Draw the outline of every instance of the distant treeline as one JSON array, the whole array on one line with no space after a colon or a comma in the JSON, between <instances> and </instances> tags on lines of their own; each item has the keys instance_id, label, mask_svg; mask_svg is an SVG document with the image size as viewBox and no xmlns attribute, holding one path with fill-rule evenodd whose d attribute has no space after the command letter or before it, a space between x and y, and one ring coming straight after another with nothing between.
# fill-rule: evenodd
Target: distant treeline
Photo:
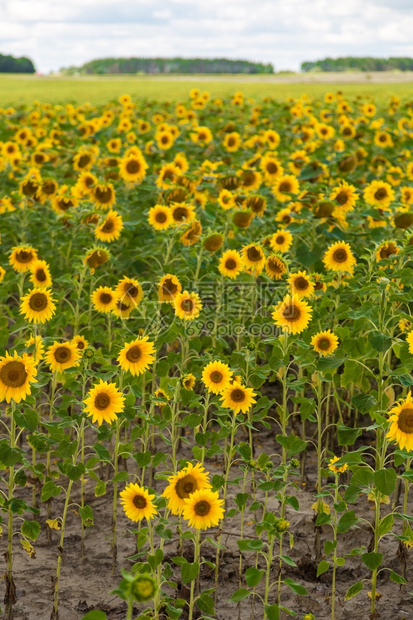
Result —
<instances>
[{"instance_id":1,"label":"distant treeline","mask_svg":"<svg viewBox=\"0 0 413 620\"><path fill-rule=\"evenodd\" d=\"M107 58L90 61L79 67L72 67L62 70L66 73L72 74L77 72L81 74L134 74L138 73L149 74L181 73L186 74L242 73L247 74L274 73L274 69L271 63L265 64L240 60L216 59L209 59L159 58Z\"/></svg>"},{"instance_id":2,"label":"distant treeline","mask_svg":"<svg viewBox=\"0 0 413 620\"><path fill-rule=\"evenodd\" d=\"M303 62L301 65L301 71L306 72L314 71L329 72L358 71L370 72L371 71L392 71L396 70L403 71L413 71L413 58L403 57L377 58L369 57L343 57L335 59L329 58L312 62Z\"/></svg>"},{"instance_id":3,"label":"distant treeline","mask_svg":"<svg viewBox=\"0 0 413 620\"><path fill-rule=\"evenodd\" d=\"M35 73L35 68L32 61L26 57L16 58L12 56L8 55L4 55L0 54L0 73Z\"/></svg>"}]
</instances>

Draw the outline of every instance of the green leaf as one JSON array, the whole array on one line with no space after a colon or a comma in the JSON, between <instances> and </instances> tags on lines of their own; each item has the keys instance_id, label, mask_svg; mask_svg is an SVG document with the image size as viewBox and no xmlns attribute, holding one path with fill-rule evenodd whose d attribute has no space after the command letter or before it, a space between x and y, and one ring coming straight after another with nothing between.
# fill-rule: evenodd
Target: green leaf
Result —
<instances>
[{"instance_id":1,"label":"green leaf","mask_svg":"<svg viewBox=\"0 0 413 620\"><path fill-rule=\"evenodd\" d=\"M337 531L340 533L344 533L348 531L352 526L356 524L359 520L356 516L354 511L348 511L342 515L337 526Z\"/></svg>"},{"instance_id":2,"label":"green leaf","mask_svg":"<svg viewBox=\"0 0 413 620\"><path fill-rule=\"evenodd\" d=\"M97 610L93 610L89 612L84 616L83 616L82 620L107 620L107 616L104 612Z\"/></svg>"},{"instance_id":3,"label":"green leaf","mask_svg":"<svg viewBox=\"0 0 413 620\"><path fill-rule=\"evenodd\" d=\"M240 551L259 551L263 548L264 544L263 541L254 539L252 540L245 539L243 540L237 541L238 546Z\"/></svg>"},{"instance_id":4,"label":"green leaf","mask_svg":"<svg viewBox=\"0 0 413 620\"><path fill-rule=\"evenodd\" d=\"M283 580L296 594L301 595L307 595L307 590L301 585L297 583L293 580L291 578L287 578Z\"/></svg>"},{"instance_id":5,"label":"green leaf","mask_svg":"<svg viewBox=\"0 0 413 620\"><path fill-rule=\"evenodd\" d=\"M38 424L38 415L36 411L32 409L29 409L23 412L15 410L14 414L14 418L16 423L20 428L24 428L29 430L33 433L36 429Z\"/></svg>"},{"instance_id":6,"label":"green leaf","mask_svg":"<svg viewBox=\"0 0 413 620\"><path fill-rule=\"evenodd\" d=\"M129 476L128 472L124 471L122 471L118 473L112 480L113 483L117 483L122 482L128 480Z\"/></svg>"},{"instance_id":7,"label":"green leaf","mask_svg":"<svg viewBox=\"0 0 413 620\"><path fill-rule=\"evenodd\" d=\"M14 466L18 462L22 462L21 458L25 455L22 450L14 448L10 448L7 438L0 441L0 461L5 467Z\"/></svg>"},{"instance_id":8,"label":"green leaf","mask_svg":"<svg viewBox=\"0 0 413 620\"><path fill-rule=\"evenodd\" d=\"M382 537L392 529L394 522L394 518L392 513L389 514L382 518L379 524L379 536Z\"/></svg>"},{"instance_id":9,"label":"green leaf","mask_svg":"<svg viewBox=\"0 0 413 620\"><path fill-rule=\"evenodd\" d=\"M251 567L246 570L245 577L246 582L249 587L255 587L261 580L264 574L264 570L260 570L255 568L256 567Z\"/></svg>"},{"instance_id":10,"label":"green leaf","mask_svg":"<svg viewBox=\"0 0 413 620\"><path fill-rule=\"evenodd\" d=\"M304 450L307 446L307 442L294 435L290 435L286 437L282 435L277 435L276 438L279 443L287 450L288 457L292 457L298 454Z\"/></svg>"},{"instance_id":11,"label":"green leaf","mask_svg":"<svg viewBox=\"0 0 413 620\"><path fill-rule=\"evenodd\" d=\"M89 527L93 525L94 524L94 520L92 508L88 505L87 505L83 507L85 508L79 507L79 511L82 521L82 522L85 527Z\"/></svg>"},{"instance_id":12,"label":"green leaf","mask_svg":"<svg viewBox=\"0 0 413 620\"><path fill-rule=\"evenodd\" d=\"M319 564L317 570L317 574L316 576L318 577L327 571L329 571L328 570L330 566L330 562L326 561L327 560L322 560Z\"/></svg>"},{"instance_id":13,"label":"green leaf","mask_svg":"<svg viewBox=\"0 0 413 620\"><path fill-rule=\"evenodd\" d=\"M240 588L232 595L230 600L234 602L239 602L243 600L248 597L251 593L250 591L244 588Z\"/></svg>"},{"instance_id":14,"label":"green leaf","mask_svg":"<svg viewBox=\"0 0 413 620\"><path fill-rule=\"evenodd\" d=\"M151 458L151 452L148 450L144 452L139 452L133 455L138 464L141 468L145 467L150 464Z\"/></svg>"},{"instance_id":15,"label":"green leaf","mask_svg":"<svg viewBox=\"0 0 413 620\"><path fill-rule=\"evenodd\" d=\"M372 347L378 351L383 353L387 351L390 347L392 343L392 339L388 336L378 331L373 331L368 334L368 339Z\"/></svg>"},{"instance_id":16,"label":"green leaf","mask_svg":"<svg viewBox=\"0 0 413 620\"><path fill-rule=\"evenodd\" d=\"M202 593L196 601L196 603L201 612L209 616L214 616L214 600L211 595L206 593Z\"/></svg>"},{"instance_id":17,"label":"green leaf","mask_svg":"<svg viewBox=\"0 0 413 620\"><path fill-rule=\"evenodd\" d=\"M193 564L187 563L181 566L181 577L183 584L189 583L195 580L198 575L200 566L198 562L194 562Z\"/></svg>"},{"instance_id":18,"label":"green leaf","mask_svg":"<svg viewBox=\"0 0 413 620\"><path fill-rule=\"evenodd\" d=\"M397 477L396 471L392 468L386 468L374 472L374 482L376 487L379 491L385 495L390 496L393 492L395 488Z\"/></svg>"},{"instance_id":19,"label":"green leaf","mask_svg":"<svg viewBox=\"0 0 413 620\"><path fill-rule=\"evenodd\" d=\"M47 501L52 497L56 497L61 493L62 489L61 485L57 486L51 479L51 481L47 481L43 487L41 497L41 501L43 502Z\"/></svg>"},{"instance_id":20,"label":"green leaf","mask_svg":"<svg viewBox=\"0 0 413 620\"><path fill-rule=\"evenodd\" d=\"M273 604L271 605L266 605L265 607L265 611L266 617L270 620L279 620L280 614L280 610L278 605L277 604Z\"/></svg>"},{"instance_id":21,"label":"green leaf","mask_svg":"<svg viewBox=\"0 0 413 620\"><path fill-rule=\"evenodd\" d=\"M356 429L348 427L341 423L337 423L337 428L338 444L342 446L346 446L353 445L358 437L360 436L362 432L360 428L356 428Z\"/></svg>"},{"instance_id":22,"label":"green leaf","mask_svg":"<svg viewBox=\"0 0 413 620\"><path fill-rule=\"evenodd\" d=\"M349 600L358 594L363 588L363 582L361 581L356 583L348 589L345 595L344 600Z\"/></svg>"},{"instance_id":23,"label":"green leaf","mask_svg":"<svg viewBox=\"0 0 413 620\"><path fill-rule=\"evenodd\" d=\"M351 401L354 407L358 409L362 413L366 413L370 412L373 407L377 405L377 401L374 396L368 394L360 393L352 396Z\"/></svg>"},{"instance_id":24,"label":"green leaf","mask_svg":"<svg viewBox=\"0 0 413 620\"><path fill-rule=\"evenodd\" d=\"M398 584L404 585L407 584L407 581L401 576L396 573L392 570L390 570L390 579L394 582Z\"/></svg>"},{"instance_id":25,"label":"green leaf","mask_svg":"<svg viewBox=\"0 0 413 620\"><path fill-rule=\"evenodd\" d=\"M320 358L317 365L317 370L321 372L328 370L336 369L340 367L344 362L346 358L337 358L333 356L327 356L329 357Z\"/></svg>"},{"instance_id":26,"label":"green leaf","mask_svg":"<svg viewBox=\"0 0 413 620\"><path fill-rule=\"evenodd\" d=\"M361 558L364 564L373 571L374 570L380 566L383 558L383 554L382 553L370 552L371 553L366 553L362 554Z\"/></svg>"},{"instance_id":27,"label":"green leaf","mask_svg":"<svg viewBox=\"0 0 413 620\"><path fill-rule=\"evenodd\" d=\"M21 533L27 538L33 541L36 541L41 529L40 524L36 521L31 521L25 520L21 526Z\"/></svg>"}]
</instances>

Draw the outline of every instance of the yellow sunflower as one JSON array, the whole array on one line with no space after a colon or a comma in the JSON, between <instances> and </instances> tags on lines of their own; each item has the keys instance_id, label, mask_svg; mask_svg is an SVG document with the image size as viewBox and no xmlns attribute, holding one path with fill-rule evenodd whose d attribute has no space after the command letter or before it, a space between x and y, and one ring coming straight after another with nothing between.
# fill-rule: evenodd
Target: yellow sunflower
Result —
<instances>
[{"instance_id":1,"label":"yellow sunflower","mask_svg":"<svg viewBox=\"0 0 413 620\"><path fill-rule=\"evenodd\" d=\"M135 522L139 522L144 519L148 521L151 519L157 514L157 510L152 500L155 498L155 494L149 494L148 490L140 486L136 483L129 483L120 494L121 502L126 516L131 520Z\"/></svg>"},{"instance_id":2,"label":"yellow sunflower","mask_svg":"<svg viewBox=\"0 0 413 620\"><path fill-rule=\"evenodd\" d=\"M185 389L188 390L192 391L195 386L196 380L195 376L191 373L189 373L182 378L182 384Z\"/></svg>"},{"instance_id":3,"label":"yellow sunflower","mask_svg":"<svg viewBox=\"0 0 413 620\"><path fill-rule=\"evenodd\" d=\"M268 153L263 156L260 162L260 167L264 174L264 178L267 183L272 183L279 177L283 175L284 171L282 166L274 154Z\"/></svg>"},{"instance_id":4,"label":"yellow sunflower","mask_svg":"<svg viewBox=\"0 0 413 620\"><path fill-rule=\"evenodd\" d=\"M156 205L150 209L148 215L148 222L155 230L160 231L168 229L174 222L171 211L170 207L163 205Z\"/></svg>"},{"instance_id":5,"label":"yellow sunflower","mask_svg":"<svg viewBox=\"0 0 413 620\"><path fill-rule=\"evenodd\" d=\"M383 181L377 180L373 180L364 190L364 198L366 203L374 207L379 207L383 209L388 208L395 198L395 193L393 189L389 183Z\"/></svg>"},{"instance_id":6,"label":"yellow sunflower","mask_svg":"<svg viewBox=\"0 0 413 620\"><path fill-rule=\"evenodd\" d=\"M43 323L49 320L55 313L56 306L52 297L48 289L34 288L21 298L20 313L24 315L25 319L30 322L39 323Z\"/></svg>"},{"instance_id":7,"label":"yellow sunflower","mask_svg":"<svg viewBox=\"0 0 413 620\"><path fill-rule=\"evenodd\" d=\"M101 241L111 242L119 238L121 234L123 227L123 221L121 216L115 211L111 210L107 215L104 221L100 225L96 227L94 233L96 238Z\"/></svg>"},{"instance_id":8,"label":"yellow sunflower","mask_svg":"<svg viewBox=\"0 0 413 620\"><path fill-rule=\"evenodd\" d=\"M117 299L117 295L114 290L109 287L105 286L101 286L93 292L91 297L92 303L95 309L103 313L107 313L111 312L114 308L116 304Z\"/></svg>"},{"instance_id":9,"label":"yellow sunflower","mask_svg":"<svg viewBox=\"0 0 413 620\"><path fill-rule=\"evenodd\" d=\"M411 393L409 393L405 399L400 401L390 410L389 415L390 428L386 436L390 441L395 440L401 450L413 451L413 402Z\"/></svg>"},{"instance_id":10,"label":"yellow sunflower","mask_svg":"<svg viewBox=\"0 0 413 620\"><path fill-rule=\"evenodd\" d=\"M274 251L282 253L288 252L288 251L291 246L293 241L293 237L289 230L278 229L271 237L270 240L270 246Z\"/></svg>"},{"instance_id":11,"label":"yellow sunflower","mask_svg":"<svg viewBox=\"0 0 413 620\"><path fill-rule=\"evenodd\" d=\"M80 352L81 350L81 352L87 348L89 344L85 337L84 336L79 334L79 335L74 336L71 341L71 343L75 345Z\"/></svg>"},{"instance_id":12,"label":"yellow sunflower","mask_svg":"<svg viewBox=\"0 0 413 620\"><path fill-rule=\"evenodd\" d=\"M173 303L175 296L182 291L182 286L176 276L172 274L165 274L161 279L158 285L158 299L160 302Z\"/></svg>"},{"instance_id":13,"label":"yellow sunflower","mask_svg":"<svg viewBox=\"0 0 413 620\"><path fill-rule=\"evenodd\" d=\"M133 375L139 375L146 371L155 359L155 355L156 351L152 342L148 342L148 336L146 336L141 338L139 337L129 343L125 343L125 347L121 350L117 360L120 366L123 370L128 371Z\"/></svg>"},{"instance_id":14,"label":"yellow sunflower","mask_svg":"<svg viewBox=\"0 0 413 620\"><path fill-rule=\"evenodd\" d=\"M91 200L95 203L97 207L104 209L109 209L115 205L116 199L115 191L114 187L112 183L105 184L99 184L93 187L91 194Z\"/></svg>"},{"instance_id":15,"label":"yellow sunflower","mask_svg":"<svg viewBox=\"0 0 413 620\"><path fill-rule=\"evenodd\" d=\"M189 246L193 245L200 239L202 232L202 226L199 220L193 220L189 227L185 231L179 238L180 242L185 246Z\"/></svg>"},{"instance_id":16,"label":"yellow sunflower","mask_svg":"<svg viewBox=\"0 0 413 620\"><path fill-rule=\"evenodd\" d=\"M30 383L33 383L37 374L37 371L33 357L25 353L20 356L15 352L12 356L6 350L6 355L0 357L0 400L5 400L9 403L12 399L17 403L25 399L27 395L30 395L31 391Z\"/></svg>"},{"instance_id":17,"label":"yellow sunflower","mask_svg":"<svg viewBox=\"0 0 413 620\"><path fill-rule=\"evenodd\" d=\"M276 280L280 280L287 271L287 266L283 260L283 259L276 255L272 255L267 258L265 265L265 269L266 273L271 279Z\"/></svg>"},{"instance_id":18,"label":"yellow sunflower","mask_svg":"<svg viewBox=\"0 0 413 620\"><path fill-rule=\"evenodd\" d=\"M145 178L148 165L142 154L138 152L135 154L130 154L122 158L119 165L119 173L121 178L128 183L139 183Z\"/></svg>"},{"instance_id":19,"label":"yellow sunflower","mask_svg":"<svg viewBox=\"0 0 413 620\"><path fill-rule=\"evenodd\" d=\"M305 271L300 271L290 275L287 281L291 286L292 294L295 294L299 297L311 297L314 291L314 285L313 281L309 278Z\"/></svg>"},{"instance_id":20,"label":"yellow sunflower","mask_svg":"<svg viewBox=\"0 0 413 620\"><path fill-rule=\"evenodd\" d=\"M235 279L243 269L244 265L242 257L236 250L231 250L229 249L224 252L219 261L218 269L221 274L230 278Z\"/></svg>"},{"instance_id":21,"label":"yellow sunflower","mask_svg":"<svg viewBox=\"0 0 413 620\"><path fill-rule=\"evenodd\" d=\"M406 341L409 345L409 353L413 353L413 330L407 334Z\"/></svg>"},{"instance_id":22,"label":"yellow sunflower","mask_svg":"<svg viewBox=\"0 0 413 620\"><path fill-rule=\"evenodd\" d=\"M222 407L232 409L235 415L240 412L245 413L249 410L252 404L256 403L255 398L256 394L252 388L247 388L237 381L233 381L233 383L226 387L222 392L221 398L222 402Z\"/></svg>"},{"instance_id":23,"label":"yellow sunflower","mask_svg":"<svg viewBox=\"0 0 413 620\"><path fill-rule=\"evenodd\" d=\"M333 271L346 271L352 274L354 265L356 264L356 260L348 243L339 241L329 246L323 257L323 262L326 268L327 269Z\"/></svg>"},{"instance_id":24,"label":"yellow sunflower","mask_svg":"<svg viewBox=\"0 0 413 620\"><path fill-rule=\"evenodd\" d=\"M188 223L192 222L195 218L195 209L193 205L188 205L181 203L173 203L170 208L173 221L174 225L180 225L184 223Z\"/></svg>"},{"instance_id":25,"label":"yellow sunflower","mask_svg":"<svg viewBox=\"0 0 413 620\"><path fill-rule=\"evenodd\" d=\"M277 326L281 327L285 331L292 334L297 334L306 329L312 317L312 308L306 302L296 295L286 295L283 300L274 307L274 312L272 313L272 317Z\"/></svg>"},{"instance_id":26,"label":"yellow sunflower","mask_svg":"<svg viewBox=\"0 0 413 620\"><path fill-rule=\"evenodd\" d=\"M27 354L32 357L37 364L43 357L44 353L44 345L41 336L32 336L26 341L25 345L29 350Z\"/></svg>"},{"instance_id":27,"label":"yellow sunflower","mask_svg":"<svg viewBox=\"0 0 413 620\"><path fill-rule=\"evenodd\" d=\"M341 466L337 466L333 465L339 460L339 457L335 456L329 460L328 467L328 469L334 473L337 474L345 472L348 468L348 464L346 463Z\"/></svg>"},{"instance_id":28,"label":"yellow sunflower","mask_svg":"<svg viewBox=\"0 0 413 620\"><path fill-rule=\"evenodd\" d=\"M354 186L349 184L343 179L338 186L334 187L330 193L329 198L337 203L338 206L336 207L335 211L342 213L346 213L351 212L354 208L356 204L357 200L359 196Z\"/></svg>"},{"instance_id":29,"label":"yellow sunflower","mask_svg":"<svg viewBox=\"0 0 413 620\"><path fill-rule=\"evenodd\" d=\"M218 203L221 207L221 208L225 210L229 210L235 206L236 205L235 198L234 194L230 191L226 189L222 189L219 194L218 199Z\"/></svg>"},{"instance_id":30,"label":"yellow sunflower","mask_svg":"<svg viewBox=\"0 0 413 620\"><path fill-rule=\"evenodd\" d=\"M117 298L114 307L112 311L116 317L124 319L128 319L130 315L134 308L129 299L121 299Z\"/></svg>"},{"instance_id":31,"label":"yellow sunflower","mask_svg":"<svg viewBox=\"0 0 413 620\"><path fill-rule=\"evenodd\" d=\"M156 186L162 189L166 189L170 188L180 174L180 168L176 164L171 162L163 165L160 170L156 182Z\"/></svg>"},{"instance_id":32,"label":"yellow sunflower","mask_svg":"<svg viewBox=\"0 0 413 620\"><path fill-rule=\"evenodd\" d=\"M260 245L255 244L251 244L241 249L241 253L243 261L245 267L249 270L256 276L260 274L264 268L266 260L264 251Z\"/></svg>"},{"instance_id":33,"label":"yellow sunflower","mask_svg":"<svg viewBox=\"0 0 413 620\"><path fill-rule=\"evenodd\" d=\"M200 490L212 488L209 482L209 474L205 472L205 468L199 463L194 466L190 463L179 472L168 478L168 485L162 494L168 501L168 509L175 515L181 515L185 507L185 500L189 498L192 494Z\"/></svg>"},{"instance_id":34,"label":"yellow sunflower","mask_svg":"<svg viewBox=\"0 0 413 620\"><path fill-rule=\"evenodd\" d=\"M272 191L275 196L279 202L285 202L291 200L291 194L299 194L299 183L297 179L294 175L282 175L276 179L275 183L272 187Z\"/></svg>"},{"instance_id":35,"label":"yellow sunflower","mask_svg":"<svg viewBox=\"0 0 413 620\"><path fill-rule=\"evenodd\" d=\"M124 303L133 307L137 307L143 299L143 291L142 287L139 282L135 279L124 276L120 281L116 287L116 291L118 298Z\"/></svg>"},{"instance_id":36,"label":"yellow sunflower","mask_svg":"<svg viewBox=\"0 0 413 620\"><path fill-rule=\"evenodd\" d=\"M60 343L56 341L47 349L45 359L52 372L62 372L67 369L79 366L80 352L77 347L73 342Z\"/></svg>"},{"instance_id":37,"label":"yellow sunflower","mask_svg":"<svg viewBox=\"0 0 413 620\"><path fill-rule=\"evenodd\" d=\"M95 247L88 251L86 255L83 260L83 263L89 267L92 275L96 269L96 268L102 265L108 261L110 257L109 251L102 247Z\"/></svg>"},{"instance_id":38,"label":"yellow sunflower","mask_svg":"<svg viewBox=\"0 0 413 620\"><path fill-rule=\"evenodd\" d=\"M219 394L230 384L232 377L232 372L227 364L220 361L211 361L204 367L202 375L202 379L208 390L214 394Z\"/></svg>"},{"instance_id":39,"label":"yellow sunflower","mask_svg":"<svg viewBox=\"0 0 413 620\"><path fill-rule=\"evenodd\" d=\"M338 345L338 339L336 335L329 330L322 332L320 332L313 336L311 340L311 344L316 352L323 356L327 356L333 353L337 349Z\"/></svg>"},{"instance_id":40,"label":"yellow sunflower","mask_svg":"<svg viewBox=\"0 0 413 620\"><path fill-rule=\"evenodd\" d=\"M52 281L49 266L46 261L42 260L37 260L32 263L30 269L31 273L30 280L35 287L39 289L48 288L52 285Z\"/></svg>"},{"instance_id":41,"label":"yellow sunflower","mask_svg":"<svg viewBox=\"0 0 413 620\"><path fill-rule=\"evenodd\" d=\"M395 242L391 241L387 241L382 243L381 243L376 252L376 262L380 262L382 260L390 258L391 256L395 256L399 254L400 249Z\"/></svg>"},{"instance_id":42,"label":"yellow sunflower","mask_svg":"<svg viewBox=\"0 0 413 620\"><path fill-rule=\"evenodd\" d=\"M195 491L189 498L185 499L185 506L183 512L183 516L188 522L189 526L199 530L205 530L211 527L216 527L224 517L224 509L223 507L224 501L219 499L219 494L208 489Z\"/></svg>"},{"instance_id":43,"label":"yellow sunflower","mask_svg":"<svg viewBox=\"0 0 413 620\"><path fill-rule=\"evenodd\" d=\"M34 262L37 260L37 250L29 246L19 246L17 247L13 247L11 254L10 253L9 263L14 270L18 273L23 273L29 271Z\"/></svg>"},{"instance_id":44,"label":"yellow sunflower","mask_svg":"<svg viewBox=\"0 0 413 620\"><path fill-rule=\"evenodd\" d=\"M235 152L240 148L241 144L241 138L238 132L232 132L227 134L226 134L222 143L225 149L230 153Z\"/></svg>"},{"instance_id":45,"label":"yellow sunflower","mask_svg":"<svg viewBox=\"0 0 413 620\"><path fill-rule=\"evenodd\" d=\"M124 402L125 398L114 383L105 382L101 379L99 384L95 385L89 392L87 397L84 401L85 406L84 411L87 413L88 417L92 417L92 423L98 422L100 427L104 422L110 423L118 418L117 414L124 410Z\"/></svg>"},{"instance_id":46,"label":"yellow sunflower","mask_svg":"<svg viewBox=\"0 0 413 620\"><path fill-rule=\"evenodd\" d=\"M199 316L200 312L202 309L202 304L199 295L196 293L185 291L177 293L174 299L175 314L180 318L186 320L192 320Z\"/></svg>"}]
</instances>

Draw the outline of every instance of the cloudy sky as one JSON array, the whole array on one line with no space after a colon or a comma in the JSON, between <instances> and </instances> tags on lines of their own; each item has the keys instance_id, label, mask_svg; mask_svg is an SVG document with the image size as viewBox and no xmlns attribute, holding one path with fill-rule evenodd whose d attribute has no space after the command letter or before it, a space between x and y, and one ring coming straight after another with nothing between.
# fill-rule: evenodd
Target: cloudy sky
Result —
<instances>
[{"instance_id":1,"label":"cloudy sky","mask_svg":"<svg viewBox=\"0 0 413 620\"><path fill-rule=\"evenodd\" d=\"M77 65L94 58L140 56L228 57L268 62L272 62L277 70L288 69L298 70L302 60L313 60L327 56L354 55L390 56L413 56L413 0L127 0L0 0L0 53L30 56L40 72L55 71L64 66Z\"/></svg>"}]
</instances>

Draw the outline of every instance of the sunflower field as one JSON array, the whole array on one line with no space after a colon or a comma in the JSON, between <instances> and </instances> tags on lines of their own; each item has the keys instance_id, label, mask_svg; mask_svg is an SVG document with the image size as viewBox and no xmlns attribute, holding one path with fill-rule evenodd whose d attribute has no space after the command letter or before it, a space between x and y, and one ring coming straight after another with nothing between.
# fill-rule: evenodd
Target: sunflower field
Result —
<instances>
[{"instance_id":1,"label":"sunflower field","mask_svg":"<svg viewBox=\"0 0 413 620\"><path fill-rule=\"evenodd\" d=\"M409 553L413 545L412 500L413 408L413 102L393 97L378 103L370 96L326 92L325 97L251 100L239 92L223 101L195 88L179 103L121 97L100 106L38 103L0 109L0 485L1 611L5 620L204 619L321 619L413 617L413 585Z\"/></svg>"}]
</instances>

